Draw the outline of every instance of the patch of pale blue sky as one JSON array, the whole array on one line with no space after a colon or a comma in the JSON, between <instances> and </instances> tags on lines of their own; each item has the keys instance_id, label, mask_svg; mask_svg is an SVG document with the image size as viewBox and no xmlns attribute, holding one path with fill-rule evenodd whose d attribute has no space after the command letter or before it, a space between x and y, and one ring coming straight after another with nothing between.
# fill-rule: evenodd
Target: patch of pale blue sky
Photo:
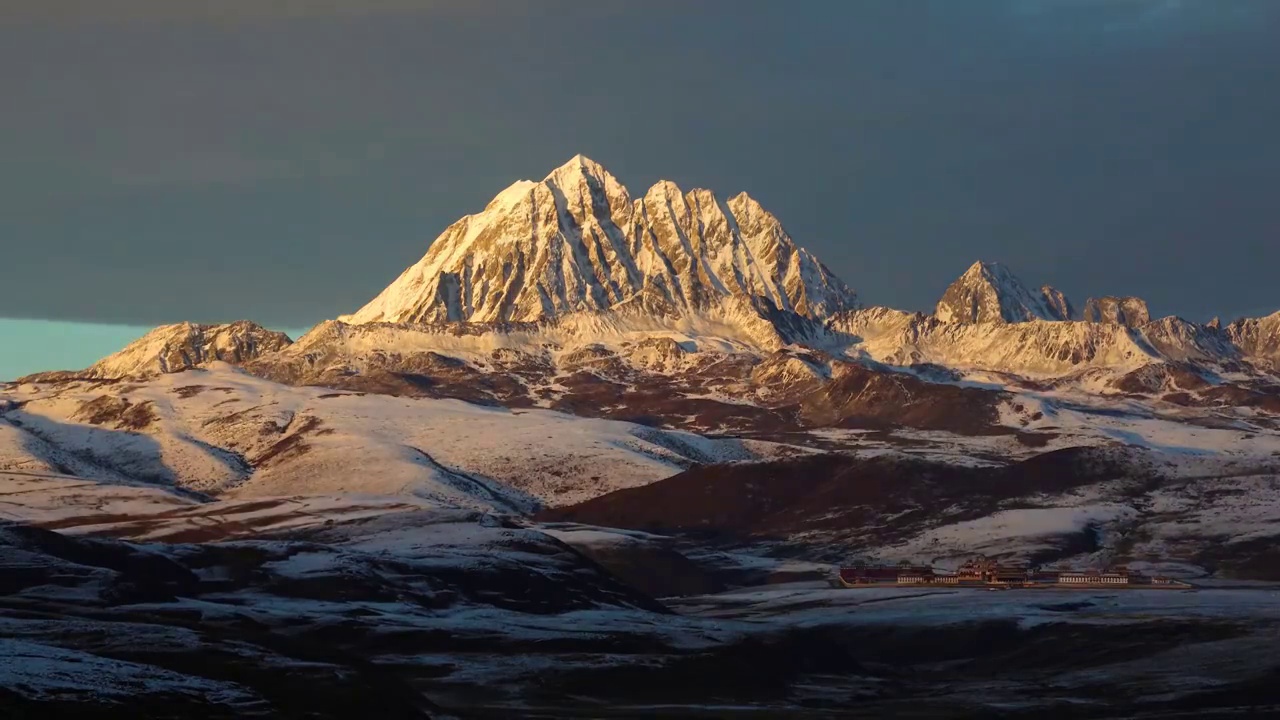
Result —
<instances>
[{"instance_id":1,"label":"patch of pale blue sky","mask_svg":"<svg viewBox=\"0 0 1280 720\"><path fill-rule=\"evenodd\" d=\"M29 374L50 370L76 370L85 368L102 358L119 350L148 332L152 328L143 326L0 318L0 382L7 382ZM278 328L295 340L306 330Z\"/></svg>"}]
</instances>

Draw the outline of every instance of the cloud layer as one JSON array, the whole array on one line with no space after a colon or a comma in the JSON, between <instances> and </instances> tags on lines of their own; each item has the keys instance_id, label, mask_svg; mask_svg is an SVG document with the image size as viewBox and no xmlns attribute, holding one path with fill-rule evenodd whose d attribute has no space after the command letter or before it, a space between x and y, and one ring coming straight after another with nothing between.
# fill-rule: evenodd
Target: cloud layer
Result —
<instances>
[{"instance_id":1,"label":"cloud layer","mask_svg":"<svg viewBox=\"0 0 1280 720\"><path fill-rule=\"evenodd\" d=\"M107 22L156 21L249 21L330 16L356 16L391 12L448 11L464 8L465 3L453 3L441 0L39 0L35 2L9 2L0 7L0 22ZM476 7L488 5L484 0L477 0Z\"/></svg>"},{"instance_id":2,"label":"cloud layer","mask_svg":"<svg viewBox=\"0 0 1280 720\"><path fill-rule=\"evenodd\" d=\"M1280 6L1270 0L1011 0L1014 13L1024 18L1055 24L1058 29L1089 32L1178 34L1244 30L1280 13Z\"/></svg>"},{"instance_id":3,"label":"cloud layer","mask_svg":"<svg viewBox=\"0 0 1280 720\"><path fill-rule=\"evenodd\" d=\"M309 324L359 307L425 252L432 237L518 178L538 178L579 151L600 160L635 190L662 177L731 194L746 189L782 218L791 232L872 302L923 310L975 258L1002 260L1033 282L1050 282L1077 296L1132 292L1146 296L1155 312L1206 318L1276 305L1271 267L1280 262L1280 222L1273 189L1280 186L1280 96L1274 91L1280 44L1275 0L1017 2L994 0L890 2L727 0L588 3L581 0L325 3L46 0L5 4L0 29L0 311L9 315L137 324L248 319L279 325ZM1106 31L1107 24L1143 18L1143 31ZM1198 19L1254 11L1247 24Z\"/></svg>"}]
</instances>

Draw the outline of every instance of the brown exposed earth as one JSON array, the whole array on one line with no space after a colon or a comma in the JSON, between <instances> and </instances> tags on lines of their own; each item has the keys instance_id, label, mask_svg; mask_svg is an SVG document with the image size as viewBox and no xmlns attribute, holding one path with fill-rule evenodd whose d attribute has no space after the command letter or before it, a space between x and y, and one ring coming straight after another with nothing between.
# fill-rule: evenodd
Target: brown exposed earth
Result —
<instances>
[{"instance_id":1,"label":"brown exposed earth","mask_svg":"<svg viewBox=\"0 0 1280 720\"><path fill-rule=\"evenodd\" d=\"M94 425L110 424L119 429L139 431L146 428L157 419L152 403L148 401L135 404L123 397L108 395L102 395L94 399L83 403L73 417L78 420Z\"/></svg>"},{"instance_id":2,"label":"brown exposed earth","mask_svg":"<svg viewBox=\"0 0 1280 720\"><path fill-rule=\"evenodd\" d=\"M1109 479L1130 478L1145 482L1149 476L1141 466L1098 448L1073 448L1049 452L1003 467L966 467L909 457L887 456L865 458L833 453L764 462L700 466L646 486L621 490L572 506L543 510L537 519L658 532L691 534L735 541L778 540L820 531L838 553L848 549L847 542L865 546L883 545L907 538L927 523L949 523L988 516L1009 501L1037 493L1057 493Z\"/></svg>"},{"instance_id":3,"label":"brown exposed earth","mask_svg":"<svg viewBox=\"0 0 1280 720\"><path fill-rule=\"evenodd\" d=\"M905 373L878 371L855 363L839 363L833 373L833 379L799 404L799 413L809 427L905 427L929 430L944 430L964 435L1005 434L1013 431L999 426L997 404L1007 396L999 391L927 382Z\"/></svg>"},{"instance_id":4,"label":"brown exposed earth","mask_svg":"<svg viewBox=\"0 0 1280 720\"><path fill-rule=\"evenodd\" d=\"M319 434L325 432L321 428L323 424L319 418L312 416L304 416L299 419L296 415L290 425L284 428L276 428L276 434L283 434L282 438L271 445L261 453L249 459L251 465L259 468L305 454L310 449L305 440L309 434ZM263 434L271 434L269 428L264 428Z\"/></svg>"}]
</instances>

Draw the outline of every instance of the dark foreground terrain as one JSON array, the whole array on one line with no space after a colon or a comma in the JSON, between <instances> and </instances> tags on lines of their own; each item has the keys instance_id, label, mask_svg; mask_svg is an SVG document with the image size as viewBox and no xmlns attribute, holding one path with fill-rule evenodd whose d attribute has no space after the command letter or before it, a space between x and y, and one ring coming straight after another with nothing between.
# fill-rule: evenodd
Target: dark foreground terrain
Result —
<instances>
[{"instance_id":1,"label":"dark foreground terrain","mask_svg":"<svg viewBox=\"0 0 1280 720\"><path fill-rule=\"evenodd\" d=\"M892 562L904 560L954 564L978 552L1032 565L1072 562L1096 566L1128 564L1190 577L1268 581L1280 580L1280 500L1280 461L1201 460L1203 467L1172 466L1166 458L1139 447L1070 447L1041 453L1026 459L970 465L893 453L871 456L831 453L758 462L699 466L651 484L612 492L572 506L544 509L537 517L542 521L629 529L686 538L688 547L768 548L770 553L838 564L860 555Z\"/></svg>"},{"instance_id":2,"label":"dark foreground terrain","mask_svg":"<svg viewBox=\"0 0 1280 720\"><path fill-rule=\"evenodd\" d=\"M1238 717L1280 712L1280 596L1271 586L1140 592L834 590L819 582L733 590L691 585L686 596L654 600L548 534L480 513L412 510L356 521L324 521L273 537L186 544L143 544L70 536L16 524L0 527L0 711L2 717L169 718L329 718L956 717ZM651 557L693 574L693 561L651 554L632 556L633 565Z\"/></svg>"}]
</instances>

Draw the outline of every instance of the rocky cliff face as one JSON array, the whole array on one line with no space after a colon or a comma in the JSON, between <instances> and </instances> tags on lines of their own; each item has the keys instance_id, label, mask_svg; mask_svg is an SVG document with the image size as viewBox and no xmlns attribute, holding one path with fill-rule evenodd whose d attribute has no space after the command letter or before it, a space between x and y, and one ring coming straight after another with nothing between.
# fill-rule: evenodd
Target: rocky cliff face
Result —
<instances>
[{"instance_id":1,"label":"rocky cliff face","mask_svg":"<svg viewBox=\"0 0 1280 720\"><path fill-rule=\"evenodd\" d=\"M1225 328L1227 337L1247 355L1272 361L1280 361L1280 311L1267 316L1259 318L1243 318L1232 323Z\"/></svg>"},{"instance_id":2,"label":"rocky cliff face","mask_svg":"<svg viewBox=\"0 0 1280 720\"><path fill-rule=\"evenodd\" d=\"M1040 291L1042 296L1045 300L1053 316L1062 320L1070 320L1077 319L1077 314L1075 308L1063 292L1045 284Z\"/></svg>"},{"instance_id":3,"label":"rocky cliff face","mask_svg":"<svg viewBox=\"0 0 1280 720\"><path fill-rule=\"evenodd\" d=\"M1140 298L1130 296L1126 297L1107 296L1099 298L1089 298L1084 306L1083 319L1089 322L1115 324L1130 327L1138 327L1150 322L1151 317L1147 304Z\"/></svg>"}]
</instances>

